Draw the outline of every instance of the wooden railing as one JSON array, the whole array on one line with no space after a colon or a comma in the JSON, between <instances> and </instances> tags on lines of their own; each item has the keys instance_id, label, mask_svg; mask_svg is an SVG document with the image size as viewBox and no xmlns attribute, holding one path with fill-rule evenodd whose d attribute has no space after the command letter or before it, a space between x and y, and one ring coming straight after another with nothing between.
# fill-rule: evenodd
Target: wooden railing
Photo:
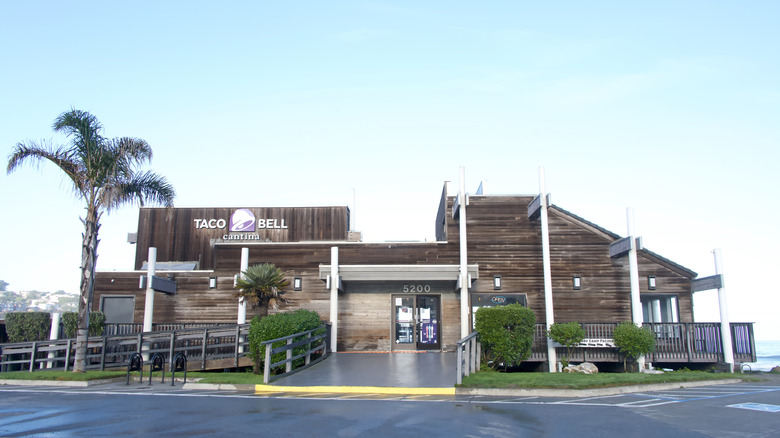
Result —
<instances>
[{"instance_id":1,"label":"wooden railing","mask_svg":"<svg viewBox=\"0 0 780 438\"><path fill-rule=\"evenodd\" d=\"M462 384L462 378L480 370L481 358L481 344L477 339L477 332L472 332L471 334L463 338L457 342L456 350L457 354L456 371L456 384Z\"/></svg>"},{"instance_id":2,"label":"wooden railing","mask_svg":"<svg viewBox=\"0 0 780 438\"><path fill-rule=\"evenodd\" d=\"M150 356L160 352L168 362L179 352L186 354L189 369L212 369L229 368L250 365L251 361L245 354L249 324L187 329L94 337L88 338L86 370L126 367L130 356L135 353L142 353ZM75 339L64 340L29 342L0 345L0 371L34 371L42 369L59 370L72 370L75 353Z\"/></svg>"},{"instance_id":3,"label":"wooden railing","mask_svg":"<svg viewBox=\"0 0 780 438\"><path fill-rule=\"evenodd\" d=\"M656 334L656 350L646 358L649 362L669 363L715 363L723 361L723 353L719 323L645 323ZM576 347L569 361L612 362L621 362L622 357L612 343L614 329L618 323L580 323L586 333L585 340L593 342L583 343L590 346ZM732 341L735 363L756 362L755 342L752 323L731 323ZM536 324L531 356L528 361L547 361L547 343L546 328L544 324ZM559 356L566 353L564 349L560 348L555 350ZM592 346L599 344L599 340L605 341L599 346Z\"/></svg>"},{"instance_id":4,"label":"wooden railing","mask_svg":"<svg viewBox=\"0 0 780 438\"><path fill-rule=\"evenodd\" d=\"M328 352L326 339L329 339L329 325L324 324L314 329L280 338L262 342L261 344L264 351L264 376L263 380L264 384L270 383L271 371L283 365L285 366L284 372L278 373L276 377L293 372L296 362L303 358L303 363L294 370L297 371L314 364L322 360L326 357ZM274 354L285 352L285 359L272 363ZM294 350L305 345L306 347L298 354L293 356ZM318 355L313 362L312 355ZM275 343L278 347L273 347Z\"/></svg>"},{"instance_id":5,"label":"wooden railing","mask_svg":"<svg viewBox=\"0 0 780 438\"><path fill-rule=\"evenodd\" d=\"M218 327L222 327L235 325L236 324L224 323L152 323L152 332L163 331L168 331L195 328ZM107 323L104 327L103 335L113 335L136 334L143 332L143 323Z\"/></svg>"}]
</instances>

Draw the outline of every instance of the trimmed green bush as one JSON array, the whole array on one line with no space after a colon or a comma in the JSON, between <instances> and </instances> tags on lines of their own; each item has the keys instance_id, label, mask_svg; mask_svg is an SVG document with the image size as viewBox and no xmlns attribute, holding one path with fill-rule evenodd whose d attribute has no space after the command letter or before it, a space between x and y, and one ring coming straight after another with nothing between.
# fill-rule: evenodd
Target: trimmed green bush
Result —
<instances>
[{"instance_id":1,"label":"trimmed green bush","mask_svg":"<svg viewBox=\"0 0 780 438\"><path fill-rule=\"evenodd\" d=\"M656 343L655 335L649 327L638 327L635 323L625 321L618 324L614 330L613 335L615 345L624 356L624 368L626 368L626 357L631 358L634 363L640 356L654 352Z\"/></svg>"},{"instance_id":2,"label":"trimmed green bush","mask_svg":"<svg viewBox=\"0 0 780 438\"><path fill-rule=\"evenodd\" d=\"M261 373L261 364L265 359L265 349L262 342L287 336L314 329L323 324L317 312L301 309L294 312L273 314L262 318L256 316L251 320L248 338L249 346L249 355L254 364L253 371L256 375ZM271 361L273 363L284 360L286 353L282 352L272 356ZM293 350L293 356L300 354L306 350L304 345ZM285 345L285 341L273 343L273 348ZM299 359L292 365L297 366L303 363L303 359ZM302 337L293 340L293 342L303 339ZM322 332L316 332L313 334L319 334L325 331L324 327Z\"/></svg>"},{"instance_id":3,"label":"trimmed green bush","mask_svg":"<svg viewBox=\"0 0 780 438\"><path fill-rule=\"evenodd\" d=\"M31 342L49 339L51 326L51 314L44 312L12 312L6 314L6 329L9 342Z\"/></svg>"},{"instance_id":4,"label":"trimmed green bush","mask_svg":"<svg viewBox=\"0 0 780 438\"><path fill-rule=\"evenodd\" d=\"M568 365L573 349L580 343L581 343L585 336L585 331L578 322L568 322L566 323L552 323L548 332L548 337L552 339L553 341L566 347L567 351L566 356L561 358L561 362L564 368Z\"/></svg>"},{"instance_id":5,"label":"trimmed green bush","mask_svg":"<svg viewBox=\"0 0 780 438\"><path fill-rule=\"evenodd\" d=\"M519 304L510 304L505 306L485 307L478 309L475 316L476 320L475 327L483 346L483 361L493 369L514 367L530 357L533 342L536 319L532 310Z\"/></svg>"},{"instance_id":6,"label":"trimmed green bush","mask_svg":"<svg viewBox=\"0 0 780 438\"><path fill-rule=\"evenodd\" d=\"M101 311L94 311L89 313L89 336L102 336L104 332L105 316ZM77 334L78 314L75 312L68 312L62 314L62 320L66 339L67 338L75 338Z\"/></svg>"}]
</instances>

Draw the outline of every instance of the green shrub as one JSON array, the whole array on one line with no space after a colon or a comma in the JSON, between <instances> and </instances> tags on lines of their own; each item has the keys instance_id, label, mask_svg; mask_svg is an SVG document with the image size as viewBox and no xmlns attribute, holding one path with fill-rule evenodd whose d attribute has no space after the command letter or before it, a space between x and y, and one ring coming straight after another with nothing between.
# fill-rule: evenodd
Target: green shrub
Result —
<instances>
[{"instance_id":1,"label":"green shrub","mask_svg":"<svg viewBox=\"0 0 780 438\"><path fill-rule=\"evenodd\" d=\"M475 327L483 346L483 361L493 369L514 367L530 357L536 320L533 311L519 304L511 304L506 306L486 307L478 309L475 316L476 320Z\"/></svg>"},{"instance_id":2,"label":"green shrub","mask_svg":"<svg viewBox=\"0 0 780 438\"><path fill-rule=\"evenodd\" d=\"M548 337L552 339L553 341L566 347L567 351L566 356L562 357L561 361L564 367L568 366L569 359L571 356L573 349L585 338L585 331L578 322L568 322L566 323L552 323L548 332Z\"/></svg>"},{"instance_id":3,"label":"green shrub","mask_svg":"<svg viewBox=\"0 0 780 438\"><path fill-rule=\"evenodd\" d=\"M249 345L249 355L254 364L253 372L260 375L261 364L265 359L265 348L261 343L265 341L279 338L314 329L323 324L317 312L301 309L294 312L273 314L262 318L256 316L251 320L248 339ZM285 353L281 352L272 356L271 360L272 364L285 359ZM293 350L293 356L303 353L307 346L302 346ZM274 348L284 345L287 341L283 341L272 344ZM303 359L299 359L292 365L297 366L303 363ZM313 333L319 334L325 331L324 327L321 331ZM294 342L304 338L303 337L292 340Z\"/></svg>"},{"instance_id":4,"label":"green shrub","mask_svg":"<svg viewBox=\"0 0 780 438\"><path fill-rule=\"evenodd\" d=\"M631 358L633 362L636 362L637 358L643 355L653 352L656 344L655 335L649 327L639 327L634 323L625 321L618 324L614 330L613 335L615 345L624 356L624 369L626 366L626 357Z\"/></svg>"},{"instance_id":5,"label":"green shrub","mask_svg":"<svg viewBox=\"0 0 780 438\"><path fill-rule=\"evenodd\" d=\"M50 336L51 322L51 317L49 313L41 312L12 312L6 314L5 318L7 334L9 342L30 342L44 340L48 340Z\"/></svg>"},{"instance_id":6,"label":"green shrub","mask_svg":"<svg viewBox=\"0 0 780 438\"><path fill-rule=\"evenodd\" d=\"M104 332L104 327L106 318L103 312L97 311L89 312L89 336L102 336ZM77 334L78 314L75 312L67 312L62 314L62 320L66 339L67 338L75 338Z\"/></svg>"}]
</instances>

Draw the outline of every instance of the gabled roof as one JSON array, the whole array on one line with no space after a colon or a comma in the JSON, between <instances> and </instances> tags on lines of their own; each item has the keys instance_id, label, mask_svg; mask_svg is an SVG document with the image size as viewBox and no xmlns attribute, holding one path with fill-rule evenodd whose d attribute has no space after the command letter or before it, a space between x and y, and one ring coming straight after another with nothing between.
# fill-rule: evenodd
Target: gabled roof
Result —
<instances>
[{"instance_id":1,"label":"gabled roof","mask_svg":"<svg viewBox=\"0 0 780 438\"><path fill-rule=\"evenodd\" d=\"M683 275L692 279L697 277L698 273L666 258L645 248L641 248L638 252L648 259L665 266ZM556 205L549 206L562 214L580 223L601 233L606 237L615 240L621 239L621 236L594 223L587 220Z\"/></svg>"}]
</instances>

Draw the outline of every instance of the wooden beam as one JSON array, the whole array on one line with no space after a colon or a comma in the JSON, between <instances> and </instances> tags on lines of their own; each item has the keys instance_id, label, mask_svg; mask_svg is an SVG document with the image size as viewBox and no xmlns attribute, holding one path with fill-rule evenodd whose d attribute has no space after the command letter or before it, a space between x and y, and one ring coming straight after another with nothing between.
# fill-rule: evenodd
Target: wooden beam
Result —
<instances>
[{"instance_id":1,"label":"wooden beam","mask_svg":"<svg viewBox=\"0 0 780 438\"><path fill-rule=\"evenodd\" d=\"M536 196L528 206L528 218L532 220L537 218L540 214L541 208L541 200L540 196Z\"/></svg>"},{"instance_id":2,"label":"wooden beam","mask_svg":"<svg viewBox=\"0 0 780 438\"><path fill-rule=\"evenodd\" d=\"M723 286L722 275L719 274L711 276L692 280L691 284L692 292L695 292L721 288Z\"/></svg>"},{"instance_id":3,"label":"wooden beam","mask_svg":"<svg viewBox=\"0 0 780 438\"><path fill-rule=\"evenodd\" d=\"M623 256L627 254L631 250L633 246L633 242L631 237L625 237L614 242L610 244L609 249L609 255L611 258L615 258Z\"/></svg>"},{"instance_id":4,"label":"wooden beam","mask_svg":"<svg viewBox=\"0 0 780 438\"><path fill-rule=\"evenodd\" d=\"M161 292L172 295L176 293L176 287L177 285L175 280L168 279L156 276L152 276L151 288L156 291Z\"/></svg>"}]
</instances>

